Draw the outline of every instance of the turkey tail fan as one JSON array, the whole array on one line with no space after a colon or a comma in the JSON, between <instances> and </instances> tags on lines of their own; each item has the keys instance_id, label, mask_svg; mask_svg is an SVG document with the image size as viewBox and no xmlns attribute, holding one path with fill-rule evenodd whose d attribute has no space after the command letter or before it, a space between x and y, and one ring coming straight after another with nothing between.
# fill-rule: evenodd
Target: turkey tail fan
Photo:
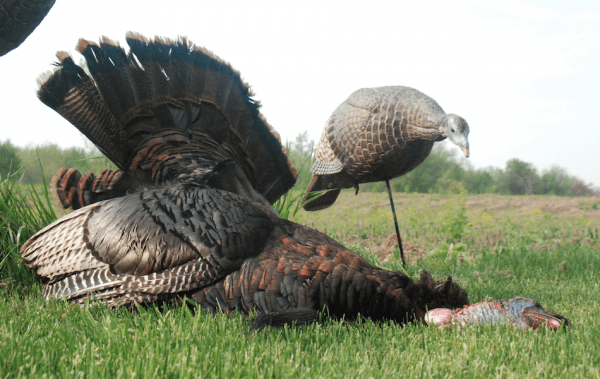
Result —
<instances>
[{"instance_id":1,"label":"turkey tail fan","mask_svg":"<svg viewBox=\"0 0 600 379\"><path fill-rule=\"evenodd\" d=\"M75 169L69 169L61 168L56 176L52 178L51 185L54 189L54 194L62 208L75 210L94 203L105 200L126 195L129 189L138 187L142 184L121 170L112 170L106 169L100 172L98 176L90 172L84 175Z\"/></svg>"},{"instance_id":2,"label":"turkey tail fan","mask_svg":"<svg viewBox=\"0 0 600 379\"><path fill-rule=\"evenodd\" d=\"M252 94L249 87L229 64L205 49L194 45L184 37L174 40L157 37L153 40L129 31L126 37L130 49L128 53L115 42L103 36L99 44L81 39L76 49L84 55L93 80L77 65L67 53L58 53L59 67L51 76L42 78L38 96L46 104L61 114L83 133L128 176L137 179L131 184L160 185L168 181L190 178L201 181L217 167L221 170L220 176L225 176L227 170L236 170L231 176L240 177L237 166L241 169L243 178L234 187L245 188L243 192L256 192L272 204L295 183L297 172L290 162L277 134L259 112L259 103L251 98ZM234 161L238 165L224 165L228 161Z\"/></svg>"},{"instance_id":3,"label":"turkey tail fan","mask_svg":"<svg viewBox=\"0 0 600 379\"><path fill-rule=\"evenodd\" d=\"M58 52L57 56L60 62L58 65L59 69L50 74L44 74L38 80L40 87L37 94L39 99L70 122L97 146L99 150L120 168L124 168L122 163L125 159L124 134L113 115L106 106L95 84L82 68L76 65L69 54L65 52Z\"/></svg>"},{"instance_id":4,"label":"turkey tail fan","mask_svg":"<svg viewBox=\"0 0 600 379\"><path fill-rule=\"evenodd\" d=\"M128 73L128 57L126 52L118 43L111 40L106 37L101 37L99 45L91 41L80 39L76 48L86 59L87 66L107 107L119 122L130 109L134 108L136 104Z\"/></svg>"},{"instance_id":5,"label":"turkey tail fan","mask_svg":"<svg viewBox=\"0 0 600 379\"><path fill-rule=\"evenodd\" d=\"M56 176L52 177L51 181L51 185L54 189L54 195L63 209L69 209L67 208L78 209L82 207L82 195L79 190L80 186L80 181L83 181L83 186L87 187L87 182L89 178L84 178L80 173L80 172L74 169L70 169L60 168Z\"/></svg>"}]
</instances>

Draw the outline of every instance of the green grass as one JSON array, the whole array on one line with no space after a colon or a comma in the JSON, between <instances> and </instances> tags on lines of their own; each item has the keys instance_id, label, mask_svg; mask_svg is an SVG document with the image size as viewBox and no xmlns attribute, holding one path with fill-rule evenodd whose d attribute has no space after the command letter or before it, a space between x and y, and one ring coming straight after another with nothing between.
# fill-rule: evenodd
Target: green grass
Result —
<instances>
[{"instance_id":1,"label":"green grass","mask_svg":"<svg viewBox=\"0 0 600 379\"><path fill-rule=\"evenodd\" d=\"M36 281L32 272L23 266L18 252L21 245L36 232L57 218L45 181L40 185L24 185L13 180L18 173L8 178L0 177L0 284L4 286L11 285L29 285Z\"/></svg>"},{"instance_id":2,"label":"green grass","mask_svg":"<svg viewBox=\"0 0 600 379\"><path fill-rule=\"evenodd\" d=\"M0 300L0 309L8 311L1 326L2 356L2 374L9 377L42 375L65 377L85 376L90 377L284 377L395 377L400 375L410 377L454 376L469 377L510 376L553 377L578 377L598 375L599 352L592 342L598 335L598 326L585 328L580 325L567 332L559 331L522 332L510 327L479 327L440 332L436 329L419 326L401 327L391 324L378 324L362 320L352 325L340 321L306 327L277 329L251 334L240 315L212 317L204 312L192 313L185 307L159 311L153 308L132 312L121 310L114 311L101 307L82 309L57 302L48 303L32 295L28 299L12 298Z\"/></svg>"},{"instance_id":3,"label":"green grass","mask_svg":"<svg viewBox=\"0 0 600 379\"><path fill-rule=\"evenodd\" d=\"M241 314L212 316L203 310L193 312L186 306L173 306L160 310L155 307L111 310L101 306L82 308L60 301L47 302L41 298L41 286L19 260L16 249L34 232L53 219L47 196L7 181L0 181L0 260L0 377L256 377L527 377L600 377L600 243L598 230L600 217L594 209L581 209L575 198L572 212L551 212L552 204L565 199L547 197L469 196L465 197L395 194L404 239L427 250L426 260L419 260L405 270L414 278L422 268L440 277L450 275L468 291L471 301L522 296L537 298L546 308L564 314L574 325L567 331L522 331L506 326L488 326L440 331L418 325L403 326L387 323L330 321L305 327L273 329L252 333ZM315 213L297 212L294 220L323 229L374 263L380 259L371 249L394 232L385 194L362 194L356 197L346 191L331 210ZM453 242L459 246L447 262L447 245ZM400 263L392 258L384 266L401 270Z\"/></svg>"}]
</instances>

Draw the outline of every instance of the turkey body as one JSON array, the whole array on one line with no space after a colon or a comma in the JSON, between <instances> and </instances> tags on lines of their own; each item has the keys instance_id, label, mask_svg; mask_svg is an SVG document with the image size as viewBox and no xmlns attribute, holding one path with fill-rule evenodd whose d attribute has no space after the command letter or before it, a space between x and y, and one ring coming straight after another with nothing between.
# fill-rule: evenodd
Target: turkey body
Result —
<instances>
[{"instance_id":1,"label":"turkey body","mask_svg":"<svg viewBox=\"0 0 600 379\"><path fill-rule=\"evenodd\" d=\"M324 310L331 316L354 319L358 314L376 320L393 320L399 323L424 319L427 309L460 307L467 302L467 293L449 278L437 284L427 272L423 272L419 281L415 282L405 274L374 267L364 259L322 233L295 223L280 219L262 252L257 257L246 260L240 269L228 275L222 280L192 293L190 297L211 312L220 309L250 312L285 314L289 310L299 309Z\"/></svg>"},{"instance_id":2,"label":"turkey body","mask_svg":"<svg viewBox=\"0 0 600 379\"><path fill-rule=\"evenodd\" d=\"M408 173L424 161L430 153L435 142L448 138L462 148L465 155L469 155L467 135L469 131L466 121L458 116L445 113L435 100L412 88L399 86L368 88L357 90L335 110L326 123L316 151L312 178L307 191L332 190L309 202L305 201L304 208L310 212L326 208L334 203L341 189L355 187L357 191L360 183L374 182L388 180Z\"/></svg>"},{"instance_id":3,"label":"turkey body","mask_svg":"<svg viewBox=\"0 0 600 379\"><path fill-rule=\"evenodd\" d=\"M39 98L84 133L120 169L103 171L98 175L62 169L52 182L61 206L74 210L40 231L22 246L21 255L43 280L45 298L62 298L73 302L100 301L112 306L161 301L185 295L210 312L234 310L288 315L287 321L310 319L321 309L334 316L355 317L358 313L376 319L406 321L423 319L427 309L466 305L468 295L448 277L438 284L425 271L417 282L402 273L375 267L325 234L280 218L271 205L295 183L297 174L276 134L259 112L247 86L228 63L183 38L176 41L159 38L152 40L131 32L126 38L131 50L128 54L116 43L105 38L98 44L80 39L77 49L84 55L93 80L64 52L58 52L58 69L40 79Z\"/></svg>"},{"instance_id":4,"label":"turkey body","mask_svg":"<svg viewBox=\"0 0 600 379\"><path fill-rule=\"evenodd\" d=\"M48 13L54 4L56 0L0 0L0 56L4 55L16 48L26 39L41 22Z\"/></svg>"},{"instance_id":5,"label":"turkey body","mask_svg":"<svg viewBox=\"0 0 600 379\"><path fill-rule=\"evenodd\" d=\"M226 191L207 188L178 186L165 189L145 191L119 198L96 203L78 210L50 225L27 242L23 249L27 264L48 280L43 293L48 298L63 298L80 303L90 300L104 301L111 306L167 300L177 296L186 296L211 312L228 311L270 313L298 309L326 310L332 316L354 318L358 314L375 319L394 320L400 322L423 319L428 309L443 307L456 308L467 303L467 293L449 279L438 284L425 272L417 283L401 272L393 272L372 266L366 260L320 232L280 218L268 208Z\"/></svg>"}]
</instances>

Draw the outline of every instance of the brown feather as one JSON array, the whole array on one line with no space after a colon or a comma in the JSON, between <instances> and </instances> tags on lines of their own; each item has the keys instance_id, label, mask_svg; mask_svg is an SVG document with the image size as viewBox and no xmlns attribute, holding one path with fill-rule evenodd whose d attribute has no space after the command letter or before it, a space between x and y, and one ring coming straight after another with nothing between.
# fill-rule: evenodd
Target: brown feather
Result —
<instances>
[{"instance_id":1,"label":"brown feather","mask_svg":"<svg viewBox=\"0 0 600 379\"><path fill-rule=\"evenodd\" d=\"M295 183L297 172L291 164L277 134L260 114L258 102L253 100L248 85L241 80L239 73L228 64L206 49L194 45L183 37L175 41L158 37L152 40L135 33L128 33L126 38L131 50L128 54L115 42L103 36L99 44L81 39L76 47L86 58L93 81L77 66L67 54L60 54L62 68L43 78L38 95L43 102L59 112L96 144L132 181L134 185L161 185L169 181L186 178L201 181L221 161L232 159L241 167L248 183L235 185L246 193L255 192L254 198L263 197L272 204Z\"/></svg>"}]
</instances>

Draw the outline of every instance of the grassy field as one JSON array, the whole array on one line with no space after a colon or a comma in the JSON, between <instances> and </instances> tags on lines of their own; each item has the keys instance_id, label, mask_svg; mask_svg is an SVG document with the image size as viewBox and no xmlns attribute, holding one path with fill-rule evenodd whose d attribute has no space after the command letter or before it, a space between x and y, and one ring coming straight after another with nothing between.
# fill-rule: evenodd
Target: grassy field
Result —
<instances>
[{"instance_id":1,"label":"grassy field","mask_svg":"<svg viewBox=\"0 0 600 379\"><path fill-rule=\"evenodd\" d=\"M485 326L441 331L417 325L403 326L388 323L329 321L304 327L273 329L252 333L245 319L240 314L212 316L201 310L194 313L185 305L160 310L155 307L111 310L101 306L81 308L59 301L46 302L41 297L40 285L18 260L17 248L35 231L51 220L54 215L39 204L50 201L42 195L39 199L25 198L4 182L0 190L0 378L44 376L49 377L337 377L377 378L398 377L600 377L600 222L599 197L583 198L394 194L410 266L404 270L414 278L424 268L439 277L450 275L469 292L470 301L523 296L536 298L548 309L565 315L574 325L567 331L522 331L506 326ZM361 193L357 198L350 192L343 192L335 206L326 211L315 213L298 212L294 220L326 232L371 261L392 269L403 269L398 261L391 215L386 194Z\"/></svg>"}]
</instances>

